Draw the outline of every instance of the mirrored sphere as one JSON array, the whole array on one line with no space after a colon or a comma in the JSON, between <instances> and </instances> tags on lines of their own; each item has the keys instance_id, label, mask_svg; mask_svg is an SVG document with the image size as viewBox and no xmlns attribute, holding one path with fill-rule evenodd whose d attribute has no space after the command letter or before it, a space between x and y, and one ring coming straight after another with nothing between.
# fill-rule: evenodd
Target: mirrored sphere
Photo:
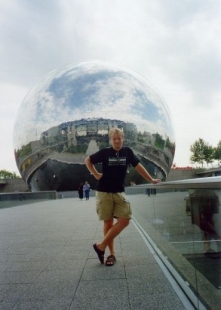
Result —
<instances>
[{"instance_id":1,"label":"mirrored sphere","mask_svg":"<svg viewBox=\"0 0 221 310\"><path fill-rule=\"evenodd\" d=\"M109 145L108 132L110 128L115 127L122 128L125 136L124 145L131 147L138 158L153 177L165 180L172 164L175 150L174 132L169 111L164 101L157 91L142 77L135 73L100 61L81 63L77 65L73 64L56 70L47 75L27 94L20 107L14 126L14 149L16 162L21 175L32 191L45 190L55 190L59 191L76 190L81 182L88 181L93 189L96 181L86 168L84 161L85 157ZM132 182L138 184L147 183L132 167L128 167L128 171L125 182L126 187ZM95 167L100 171L100 166Z\"/></svg>"}]
</instances>

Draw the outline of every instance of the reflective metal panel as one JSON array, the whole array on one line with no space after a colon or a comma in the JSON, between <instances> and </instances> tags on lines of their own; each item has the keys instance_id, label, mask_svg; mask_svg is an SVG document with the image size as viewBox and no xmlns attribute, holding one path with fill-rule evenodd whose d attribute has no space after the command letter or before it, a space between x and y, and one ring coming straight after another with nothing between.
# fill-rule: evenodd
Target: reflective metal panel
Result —
<instances>
[{"instance_id":1,"label":"reflective metal panel","mask_svg":"<svg viewBox=\"0 0 221 310\"><path fill-rule=\"evenodd\" d=\"M113 66L103 62L96 61L82 63L75 65L70 65L52 72L45 77L29 92L22 103L18 113L14 128L14 145L16 162L21 175L32 190L75 190L81 181L89 180L93 188L95 181L86 168L84 162L85 157L104 147L109 146L108 132L111 127L117 127L122 128L125 134L125 140L124 145L130 146L143 164L154 177L165 179L172 165L175 149L175 139L169 111L164 101L158 93L145 79L133 72ZM126 182L126 186L132 181L138 184L146 182L129 167Z\"/></svg>"}]
</instances>

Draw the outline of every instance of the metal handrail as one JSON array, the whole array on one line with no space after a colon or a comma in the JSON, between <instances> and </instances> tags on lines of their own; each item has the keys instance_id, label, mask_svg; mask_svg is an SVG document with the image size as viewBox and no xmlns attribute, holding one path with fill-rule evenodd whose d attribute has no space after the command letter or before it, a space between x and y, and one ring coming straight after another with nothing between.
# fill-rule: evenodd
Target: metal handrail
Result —
<instances>
[{"instance_id":1,"label":"metal handrail","mask_svg":"<svg viewBox=\"0 0 221 310\"><path fill-rule=\"evenodd\" d=\"M205 189L210 188L217 189L221 189L221 176L214 176L216 177L211 177L199 178L189 179L179 180L175 181L163 182L156 184L150 184L150 183L139 185L132 186L131 188L150 188L158 189L156 188L167 189Z\"/></svg>"}]
</instances>

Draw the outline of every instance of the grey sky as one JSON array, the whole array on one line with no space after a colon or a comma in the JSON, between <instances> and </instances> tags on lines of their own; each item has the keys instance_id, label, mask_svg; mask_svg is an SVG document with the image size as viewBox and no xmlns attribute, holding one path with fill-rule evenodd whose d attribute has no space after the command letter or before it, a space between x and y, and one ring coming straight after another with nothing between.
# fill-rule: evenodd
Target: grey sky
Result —
<instances>
[{"instance_id":1,"label":"grey sky","mask_svg":"<svg viewBox=\"0 0 221 310\"><path fill-rule=\"evenodd\" d=\"M13 155L13 145L12 138L13 126L17 111L23 99L30 90L34 86L49 72L70 63L77 63L92 60L104 60L116 65L130 69L141 75L156 87L168 105L173 119L177 145L174 162L179 166L190 165L190 145L200 137L214 146L221 140L220 129L221 103L221 6L220 0L157 0L153 1L147 0L47 0L0 0L0 67L0 142L1 148L0 169L6 169L12 171L17 171Z\"/></svg>"}]
</instances>

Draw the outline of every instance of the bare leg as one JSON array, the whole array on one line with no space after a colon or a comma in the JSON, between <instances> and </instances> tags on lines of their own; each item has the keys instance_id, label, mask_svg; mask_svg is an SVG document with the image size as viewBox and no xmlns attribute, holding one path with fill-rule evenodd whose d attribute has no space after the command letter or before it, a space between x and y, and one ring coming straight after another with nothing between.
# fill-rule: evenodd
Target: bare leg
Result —
<instances>
[{"instance_id":1,"label":"bare leg","mask_svg":"<svg viewBox=\"0 0 221 310\"><path fill-rule=\"evenodd\" d=\"M119 235L121 231L129 225L129 219L122 218L118 218L117 222L110 228L104 237L104 238L101 242L97 244L97 248L103 251L105 251L106 247L113 242L115 237Z\"/></svg>"},{"instance_id":2,"label":"bare leg","mask_svg":"<svg viewBox=\"0 0 221 310\"><path fill-rule=\"evenodd\" d=\"M114 221L114 219L110 219L112 220L104 221L103 229L103 233L105 237L106 235L111 228L112 228ZM114 247L114 240L112 239L108 245L109 250L111 255L114 255L115 254Z\"/></svg>"}]
</instances>

